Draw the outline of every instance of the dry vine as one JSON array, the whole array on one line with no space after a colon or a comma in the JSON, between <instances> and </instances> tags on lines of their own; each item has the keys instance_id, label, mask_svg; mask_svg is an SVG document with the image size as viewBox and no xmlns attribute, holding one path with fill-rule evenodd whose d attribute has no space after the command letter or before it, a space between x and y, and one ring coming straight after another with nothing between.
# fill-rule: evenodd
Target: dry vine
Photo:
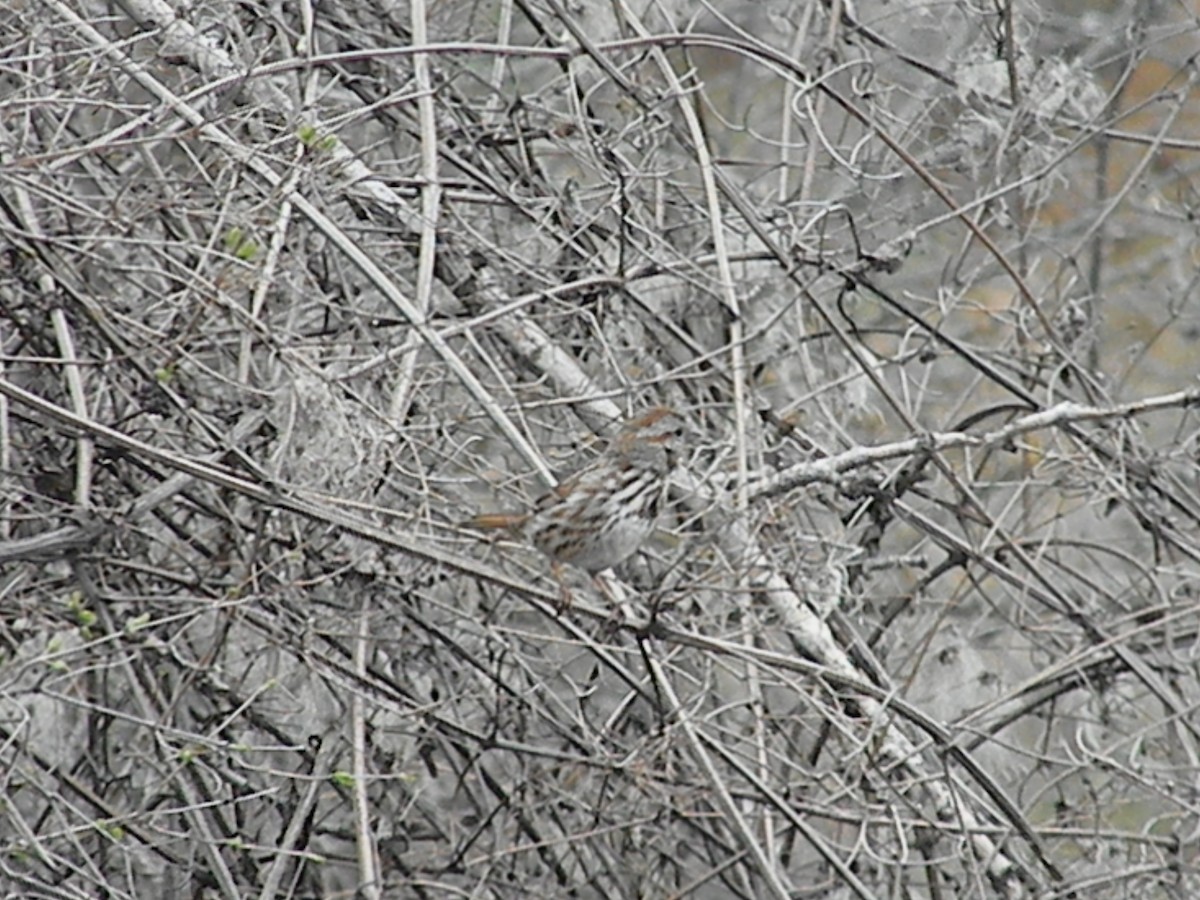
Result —
<instances>
[{"instance_id":1,"label":"dry vine","mask_svg":"<svg viewBox=\"0 0 1200 900\"><path fill-rule=\"evenodd\" d=\"M855 3L564 4L556 0L401 5L18 1L0 13L0 858L5 896L422 897L1190 897L1198 891L1200 565L1195 300L1195 20L1155 4L1112 4L1091 12L1085 42L1071 4ZM660 536L599 585L575 575L566 612L545 560L519 540L484 536L462 525L478 509L515 509L597 453L623 416L662 403L682 413L692 434Z\"/></svg>"}]
</instances>

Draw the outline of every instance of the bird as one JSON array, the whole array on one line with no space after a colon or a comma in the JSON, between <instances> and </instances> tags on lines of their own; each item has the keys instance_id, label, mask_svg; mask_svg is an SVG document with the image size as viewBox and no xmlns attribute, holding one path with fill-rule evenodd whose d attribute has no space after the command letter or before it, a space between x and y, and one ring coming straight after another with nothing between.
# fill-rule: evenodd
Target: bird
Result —
<instances>
[{"instance_id":1,"label":"bird","mask_svg":"<svg viewBox=\"0 0 1200 900\"><path fill-rule=\"evenodd\" d=\"M676 462L684 426L683 418L668 407L660 406L645 410L624 423L601 455L538 497L527 512L479 513L465 523L477 529L505 529L522 533L531 544L549 558L561 583L560 564L570 564L593 575L612 567L633 555L654 532L666 497L669 476ZM564 606L569 602L569 594L564 590Z\"/></svg>"}]
</instances>

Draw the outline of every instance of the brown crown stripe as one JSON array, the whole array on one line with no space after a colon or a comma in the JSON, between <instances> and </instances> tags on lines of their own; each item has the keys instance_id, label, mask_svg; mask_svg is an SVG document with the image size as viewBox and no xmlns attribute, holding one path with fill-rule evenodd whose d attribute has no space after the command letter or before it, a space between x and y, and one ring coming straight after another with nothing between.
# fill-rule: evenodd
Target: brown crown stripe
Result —
<instances>
[{"instance_id":1,"label":"brown crown stripe","mask_svg":"<svg viewBox=\"0 0 1200 900\"><path fill-rule=\"evenodd\" d=\"M634 420L634 424L643 427L654 424L667 416L674 414L671 409L664 407L656 407L649 410L638 419Z\"/></svg>"}]
</instances>

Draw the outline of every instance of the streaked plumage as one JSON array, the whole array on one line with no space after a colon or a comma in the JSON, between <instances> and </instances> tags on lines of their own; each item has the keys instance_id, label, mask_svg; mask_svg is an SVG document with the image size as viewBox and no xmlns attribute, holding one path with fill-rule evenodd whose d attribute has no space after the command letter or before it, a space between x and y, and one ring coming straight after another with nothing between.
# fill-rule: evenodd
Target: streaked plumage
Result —
<instances>
[{"instance_id":1,"label":"streaked plumage","mask_svg":"<svg viewBox=\"0 0 1200 900\"><path fill-rule=\"evenodd\" d=\"M656 528L677 444L683 430L681 417L665 407L654 407L625 423L601 456L539 497L528 513L498 513L478 515L467 523L479 528L506 528L522 531L530 542L555 562L568 563L594 574L617 564L636 552Z\"/></svg>"}]
</instances>

